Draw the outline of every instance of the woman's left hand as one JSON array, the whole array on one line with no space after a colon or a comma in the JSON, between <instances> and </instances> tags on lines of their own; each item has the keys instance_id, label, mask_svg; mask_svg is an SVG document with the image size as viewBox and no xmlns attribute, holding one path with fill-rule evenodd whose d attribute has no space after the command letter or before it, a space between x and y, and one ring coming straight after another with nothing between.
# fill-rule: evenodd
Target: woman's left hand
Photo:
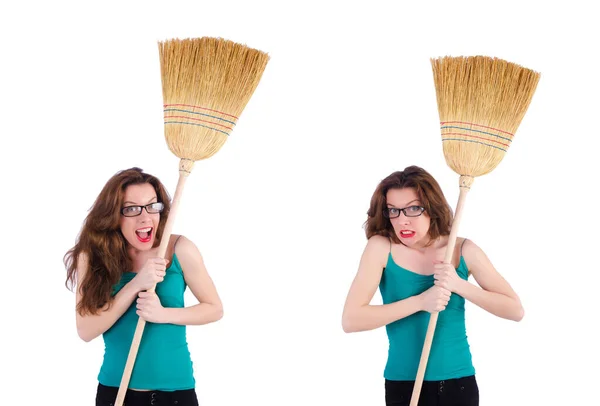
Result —
<instances>
[{"instance_id":1,"label":"woman's left hand","mask_svg":"<svg viewBox=\"0 0 600 406\"><path fill-rule=\"evenodd\" d=\"M137 300L137 315L147 322L158 323L166 323L166 309L162 305L159 298L155 292L141 291Z\"/></svg>"},{"instance_id":2,"label":"woman's left hand","mask_svg":"<svg viewBox=\"0 0 600 406\"><path fill-rule=\"evenodd\" d=\"M455 269L452 264L445 263L439 262L434 262L434 284L442 287L454 293L456 293L458 286L462 281L462 280L457 274Z\"/></svg>"}]
</instances>

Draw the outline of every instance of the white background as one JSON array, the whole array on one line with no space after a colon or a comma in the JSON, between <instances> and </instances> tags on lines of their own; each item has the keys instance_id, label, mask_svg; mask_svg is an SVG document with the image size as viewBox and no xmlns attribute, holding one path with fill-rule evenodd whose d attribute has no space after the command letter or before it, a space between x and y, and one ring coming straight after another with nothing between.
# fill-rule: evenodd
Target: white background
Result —
<instances>
[{"instance_id":1,"label":"white background","mask_svg":"<svg viewBox=\"0 0 600 406\"><path fill-rule=\"evenodd\" d=\"M480 245L522 298L527 315L520 324L499 319L468 304L467 325L483 405L581 404L598 405L598 336L591 332L597 318L597 196L599 91L598 16L580 1L559 6L522 1L474 2L230 2L220 0L199 2L12 2L1 6L0 103L3 242L1 362L3 404L93 405L103 347L101 338L86 344L76 336L73 294L64 287L63 254L72 246L84 218L104 183L118 170L138 166L162 179L172 195L176 187L178 159L168 151L163 135L162 102L157 40L216 35L269 52L271 59L258 88L225 146L212 159L197 163L185 189L174 232L184 234L198 244L224 303L225 317L216 324L188 329L200 405L384 405L383 370L387 353L385 329L346 335L341 328L341 311L366 241L362 227L371 196L378 182L392 172L416 163L436 176L453 207L458 197L458 177L446 166L442 152L429 57L479 54L500 57L543 73L528 112L503 162L490 174L477 179L469 195L460 232ZM372 303L382 303L378 291Z\"/></svg>"}]
</instances>

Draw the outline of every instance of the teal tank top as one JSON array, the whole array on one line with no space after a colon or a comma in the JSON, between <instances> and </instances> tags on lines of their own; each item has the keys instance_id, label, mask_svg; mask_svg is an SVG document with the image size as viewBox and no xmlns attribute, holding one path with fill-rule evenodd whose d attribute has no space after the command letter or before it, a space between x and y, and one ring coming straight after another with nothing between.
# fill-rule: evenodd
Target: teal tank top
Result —
<instances>
[{"instance_id":1,"label":"teal tank top","mask_svg":"<svg viewBox=\"0 0 600 406\"><path fill-rule=\"evenodd\" d=\"M466 333L465 320L465 299L453 292L446 309L439 314L424 377L425 381L437 381L463 377L475 374ZM407 317L388 324L386 328L389 342L388 357L384 373L385 379L415 381L430 316L427 311L420 311ZM395 263L390 252L379 286L384 305L420 294L434 285L434 277L417 274L399 266ZM468 280L468 269L461 254L457 273L461 279Z\"/></svg>"},{"instance_id":2,"label":"teal tank top","mask_svg":"<svg viewBox=\"0 0 600 406\"><path fill-rule=\"evenodd\" d=\"M168 391L191 389L195 387L195 382L193 374L193 367L186 339L186 326L171 324L158 324L146 322L142 337L129 383L129 388ZM104 359L98 377L99 382L106 386L119 387L138 320L136 312L136 300L116 323L103 334L105 346ZM155 291L164 307L184 307L184 293L186 286L180 263L174 253L171 265L166 270L166 274L162 282L157 285ZM113 296L127 283L133 279L136 274L132 272L125 272L113 291Z\"/></svg>"}]
</instances>

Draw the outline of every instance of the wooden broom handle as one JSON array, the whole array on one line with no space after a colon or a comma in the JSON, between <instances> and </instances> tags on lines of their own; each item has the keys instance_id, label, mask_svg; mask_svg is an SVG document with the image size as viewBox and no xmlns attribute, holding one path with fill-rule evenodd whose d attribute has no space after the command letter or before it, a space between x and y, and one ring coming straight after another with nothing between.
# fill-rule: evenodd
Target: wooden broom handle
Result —
<instances>
[{"instance_id":1,"label":"wooden broom handle","mask_svg":"<svg viewBox=\"0 0 600 406\"><path fill-rule=\"evenodd\" d=\"M193 161L186 160L182 159L180 165L179 173L180 173L178 182L165 227L163 233L157 256L164 258L166 254L179 204L185 183L193 165ZM137 324L121 381L115 404L115 406L122 406L125 398L126 393L137 354L143 333L146 322L140 317ZM147 290L149 292L154 292L155 286Z\"/></svg>"},{"instance_id":2,"label":"wooden broom handle","mask_svg":"<svg viewBox=\"0 0 600 406\"><path fill-rule=\"evenodd\" d=\"M427 365L429 355L436 326L438 318L439 312L431 313L425 339L411 399L410 406L417 406ZM444 259L443 263L451 263L457 238L458 230L462 216L466 196L474 179L471 177L462 175L459 180L460 192L456 210L449 237Z\"/></svg>"}]
</instances>

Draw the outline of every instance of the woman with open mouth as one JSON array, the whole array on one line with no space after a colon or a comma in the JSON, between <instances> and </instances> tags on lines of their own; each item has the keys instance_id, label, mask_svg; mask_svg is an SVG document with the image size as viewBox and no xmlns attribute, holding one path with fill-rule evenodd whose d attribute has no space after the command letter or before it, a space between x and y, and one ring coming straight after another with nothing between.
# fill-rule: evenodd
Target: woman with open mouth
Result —
<instances>
[{"instance_id":1,"label":"woman with open mouth","mask_svg":"<svg viewBox=\"0 0 600 406\"><path fill-rule=\"evenodd\" d=\"M393 173L380 182L372 197L366 224L367 243L344 307L342 324L345 332L369 331L385 325L389 342L388 357L384 372L386 405L409 406L431 312L440 312L420 394L419 405L458 406L478 406L479 393L465 326L465 299L498 317L518 321L522 319L524 312L519 298L509 284L496 270L481 248L472 241L458 237L452 263L443 263L452 223L452 211L435 179L422 168L411 166L402 171ZM384 305L369 305L378 287L381 293ZM479 286L467 281L471 274Z\"/></svg>"},{"instance_id":2,"label":"woman with open mouth","mask_svg":"<svg viewBox=\"0 0 600 406\"><path fill-rule=\"evenodd\" d=\"M186 337L186 326L207 324L219 320L223 313L221 301L199 251L192 241L180 235L171 235L165 259L156 256L170 208L169 194L159 180L136 167L117 173L106 183L86 218L76 244L65 256L68 283L76 287L76 325L79 336L87 343L102 334L105 346L105 354L98 376L96 406L114 405L139 316L147 322L143 334L125 398L125 405L198 405L191 358ZM184 292L188 286L199 303L189 306L184 306ZM155 286L155 292L146 291Z\"/></svg>"}]
</instances>

